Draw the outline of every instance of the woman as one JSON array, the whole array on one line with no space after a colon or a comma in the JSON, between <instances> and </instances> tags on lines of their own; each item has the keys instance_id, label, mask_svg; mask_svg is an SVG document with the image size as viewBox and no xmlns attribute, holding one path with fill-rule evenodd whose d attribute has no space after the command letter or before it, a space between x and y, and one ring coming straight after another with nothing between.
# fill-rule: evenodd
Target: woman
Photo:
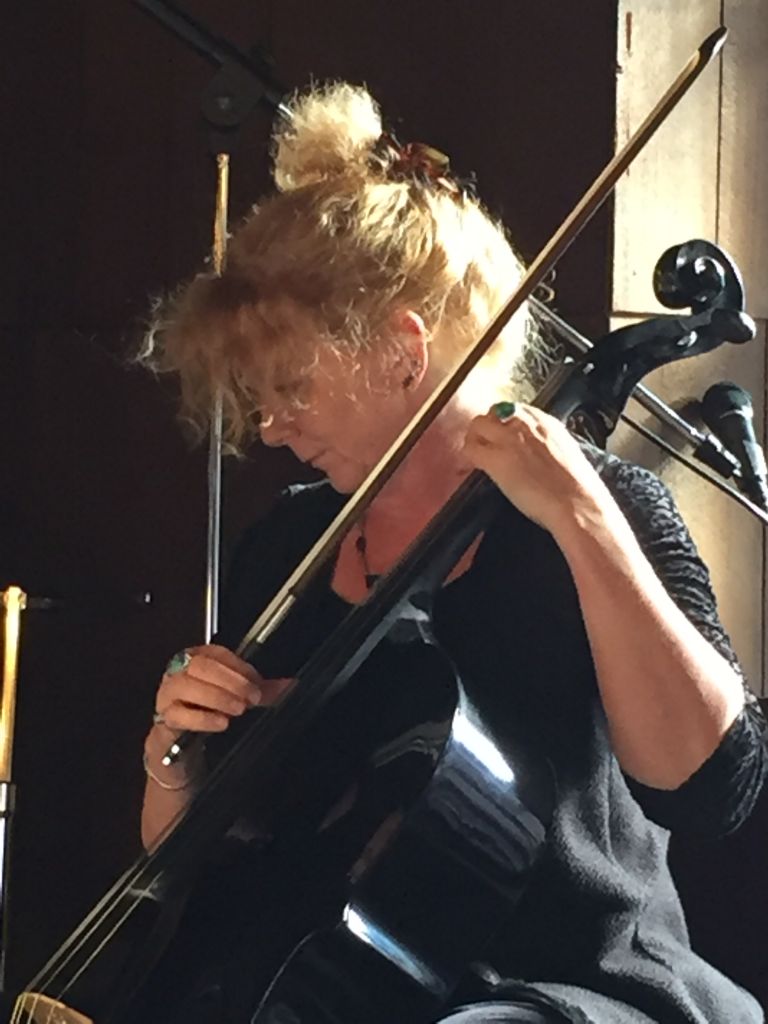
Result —
<instances>
[{"instance_id":1,"label":"woman","mask_svg":"<svg viewBox=\"0 0 768 1024\"><path fill-rule=\"evenodd\" d=\"M181 729L209 734L207 760L221 755L249 709L278 702L310 653L353 605L365 599L372 578L388 571L471 470L482 469L509 501L506 509L458 561L433 603L431 628L457 665L487 691L499 721L532 738L555 772L557 792L552 828L538 867L509 928L489 949L486 968L467 976L444 1021L569 1021L611 1024L763 1020L756 1001L693 954L666 863L667 829L715 834L733 829L750 812L765 773L764 725L715 612L708 576L665 488L649 472L579 445L555 419L518 401L526 325L517 317L340 545L333 564L314 589L310 611L267 650L257 669L231 653L252 620L514 286L521 268L500 227L452 180L438 154L421 146L402 147L382 132L377 108L364 90L338 84L298 98L274 148L277 193L257 207L233 236L225 276L201 275L165 306L155 336L157 365L179 371L186 416L202 428L215 389L223 395L230 442L239 446L256 430L267 445L284 446L326 475L327 483L287 491L270 515L245 536L232 564L218 643L192 648L171 660L157 692L155 723L146 741L143 837L149 847L183 809L206 771L201 746L171 768L161 766L161 755ZM287 830L319 865L341 822L354 821L360 794L353 785L307 833L292 818ZM247 982L237 940L213 986L232 1021L243 1017L264 978ZM217 872L212 903L196 919L207 922L227 886L242 900L239 936L248 933L249 897L259 886L241 858ZM382 716L403 696L397 679L379 688ZM315 898L303 881L285 884L284 900L308 904ZM343 898L318 868L324 900ZM240 837L243 850L258 830L252 821ZM401 1007L391 1006L391 1021L409 1019ZM264 935L253 947L269 962Z\"/></svg>"}]
</instances>

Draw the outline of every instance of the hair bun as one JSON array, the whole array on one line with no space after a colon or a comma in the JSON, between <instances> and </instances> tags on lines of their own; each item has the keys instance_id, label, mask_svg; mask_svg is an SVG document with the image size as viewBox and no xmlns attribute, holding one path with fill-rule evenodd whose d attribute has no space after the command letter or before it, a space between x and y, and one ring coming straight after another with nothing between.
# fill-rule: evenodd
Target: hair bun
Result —
<instances>
[{"instance_id":1,"label":"hair bun","mask_svg":"<svg viewBox=\"0 0 768 1024\"><path fill-rule=\"evenodd\" d=\"M379 107L365 88L344 83L329 83L293 97L288 105L293 117L281 121L275 133L273 142L275 183L281 191L290 191L320 180L350 173L362 173L367 168L372 149L383 131Z\"/></svg>"}]
</instances>

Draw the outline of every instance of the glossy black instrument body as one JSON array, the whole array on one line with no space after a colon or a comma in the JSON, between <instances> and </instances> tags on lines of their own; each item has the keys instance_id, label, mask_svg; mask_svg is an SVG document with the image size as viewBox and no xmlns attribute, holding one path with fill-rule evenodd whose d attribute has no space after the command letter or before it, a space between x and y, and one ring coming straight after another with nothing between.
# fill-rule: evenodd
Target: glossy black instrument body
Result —
<instances>
[{"instance_id":1,"label":"glossy black instrument body","mask_svg":"<svg viewBox=\"0 0 768 1024\"><path fill-rule=\"evenodd\" d=\"M459 681L445 653L428 641L391 644L388 635L415 593L435 592L433 582L400 570L380 582L374 610L359 605L304 667L296 686L277 709L263 713L216 768L179 823L156 850L137 861L31 986L103 1024L175 1019L171 1007L148 1006L144 991L158 985L152 968L177 926L176 905L196 878L201 864L246 805L255 820L274 811L275 798L290 793L285 778L306 777L317 801L306 809L317 821L355 776L355 763L335 765L327 780L322 752L336 729L334 743L341 750L359 722L387 715L395 691L404 714L400 732L385 738L390 754L375 775L401 780L402 789L382 812L399 820L377 858L346 889L335 923L323 918L307 929L300 949L279 974L256 1017L257 1022L371 1021L391 1019L379 995L385 985L400 1020L428 1021L483 950L496 929L507 922L543 842L552 804L548 769L509 741L504 723L493 724L470 680ZM479 473L468 484L460 512L446 508L441 526L431 540L430 565L439 579L472 537L492 519L504 498ZM337 866L342 887L351 864L345 860ZM378 832L380 821L373 821L361 845ZM360 1006L378 992L364 1012Z\"/></svg>"},{"instance_id":2,"label":"glossy black instrument body","mask_svg":"<svg viewBox=\"0 0 768 1024\"><path fill-rule=\"evenodd\" d=\"M457 676L444 651L430 643L384 640L345 688L305 733L301 746L284 765L284 778L305 780L297 804L286 787L282 803L294 826L290 842L276 843L264 856L272 860L271 877L242 875L242 887L264 887L248 914L262 922L249 936L251 952L238 954L242 965L260 978L246 1017L256 1024L303 1024L428 1021L443 1007L473 961L481 960L495 930L513 921L514 909L544 841L553 800L549 768L510 737L513 731L493 728L481 692ZM217 1001L216 986L223 964L212 966L204 956L200 984L194 977L170 1019L175 1023L189 1013L197 1020L200 1004ZM164 977L176 971L173 951L149 983L155 994L149 1001L142 995L121 1021L155 1020L167 995ZM327 887L333 894L333 906L315 890L297 932L294 894L281 917L280 902L294 872L303 892ZM317 829L338 804L347 806L338 823ZM355 748L360 735L373 754L363 765ZM326 833L334 859L329 875L327 860ZM332 834L340 829L348 837L341 843ZM263 976L266 957L274 964ZM220 941L208 942L215 954ZM297 817L307 824L296 830Z\"/></svg>"},{"instance_id":3,"label":"glossy black instrument body","mask_svg":"<svg viewBox=\"0 0 768 1024\"><path fill-rule=\"evenodd\" d=\"M495 931L512 920L514 909L544 841L553 803L552 784L547 766L494 729L470 680L459 680L443 651L425 644L414 659L405 655L402 668L418 673L394 693L406 699L407 688L419 687L418 720L409 722L388 749L400 752L383 770L419 782L416 793L407 781L402 792L404 814L373 863L349 887L337 923L307 936L274 981L254 1018L254 1024L356 1024L362 1020L372 1024L429 1020L446 1002L471 963L480 959Z\"/></svg>"}]
</instances>

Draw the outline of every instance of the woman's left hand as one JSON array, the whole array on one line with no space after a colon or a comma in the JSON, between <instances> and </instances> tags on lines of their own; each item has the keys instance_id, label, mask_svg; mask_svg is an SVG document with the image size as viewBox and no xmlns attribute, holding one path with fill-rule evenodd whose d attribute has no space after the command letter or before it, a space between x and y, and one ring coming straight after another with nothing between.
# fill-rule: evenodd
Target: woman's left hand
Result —
<instances>
[{"instance_id":1,"label":"woman's left hand","mask_svg":"<svg viewBox=\"0 0 768 1024\"><path fill-rule=\"evenodd\" d=\"M609 492L573 437L559 420L536 408L519 403L497 403L487 414L476 417L470 424L465 441L465 453L474 465L488 475L507 498L528 517L554 534L581 513L588 516L600 515Z\"/></svg>"}]
</instances>

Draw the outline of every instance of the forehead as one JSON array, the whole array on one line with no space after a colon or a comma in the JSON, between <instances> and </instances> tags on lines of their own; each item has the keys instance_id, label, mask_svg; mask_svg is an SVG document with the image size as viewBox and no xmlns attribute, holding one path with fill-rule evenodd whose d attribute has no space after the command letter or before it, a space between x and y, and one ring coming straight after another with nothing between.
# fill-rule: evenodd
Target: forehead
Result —
<instances>
[{"instance_id":1,"label":"forehead","mask_svg":"<svg viewBox=\"0 0 768 1024\"><path fill-rule=\"evenodd\" d=\"M233 333L238 338L237 353L239 367L254 387L268 386L282 376L308 373L316 362L319 353L323 346L323 334L315 319L294 305L285 301L267 303L262 302L244 305L236 312Z\"/></svg>"},{"instance_id":2,"label":"forehead","mask_svg":"<svg viewBox=\"0 0 768 1024\"><path fill-rule=\"evenodd\" d=\"M258 404L269 403L277 399L304 407L322 394L359 393L370 376L365 369L369 353L354 353L341 342L314 332L305 334L296 331L265 346L257 337L250 346L245 376L248 388Z\"/></svg>"},{"instance_id":3,"label":"forehead","mask_svg":"<svg viewBox=\"0 0 768 1024\"><path fill-rule=\"evenodd\" d=\"M276 301L253 303L241 308L237 315L237 332L242 340L240 369L247 387L257 399L280 394L301 398L300 388L308 382L331 388L334 382L340 382L346 389L358 392L370 385L377 372L390 364L393 357L393 345L383 337L364 334L365 325L361 324L356 338L332 332L321 315L285 298Z\"/></svg>"}]
</instances>

